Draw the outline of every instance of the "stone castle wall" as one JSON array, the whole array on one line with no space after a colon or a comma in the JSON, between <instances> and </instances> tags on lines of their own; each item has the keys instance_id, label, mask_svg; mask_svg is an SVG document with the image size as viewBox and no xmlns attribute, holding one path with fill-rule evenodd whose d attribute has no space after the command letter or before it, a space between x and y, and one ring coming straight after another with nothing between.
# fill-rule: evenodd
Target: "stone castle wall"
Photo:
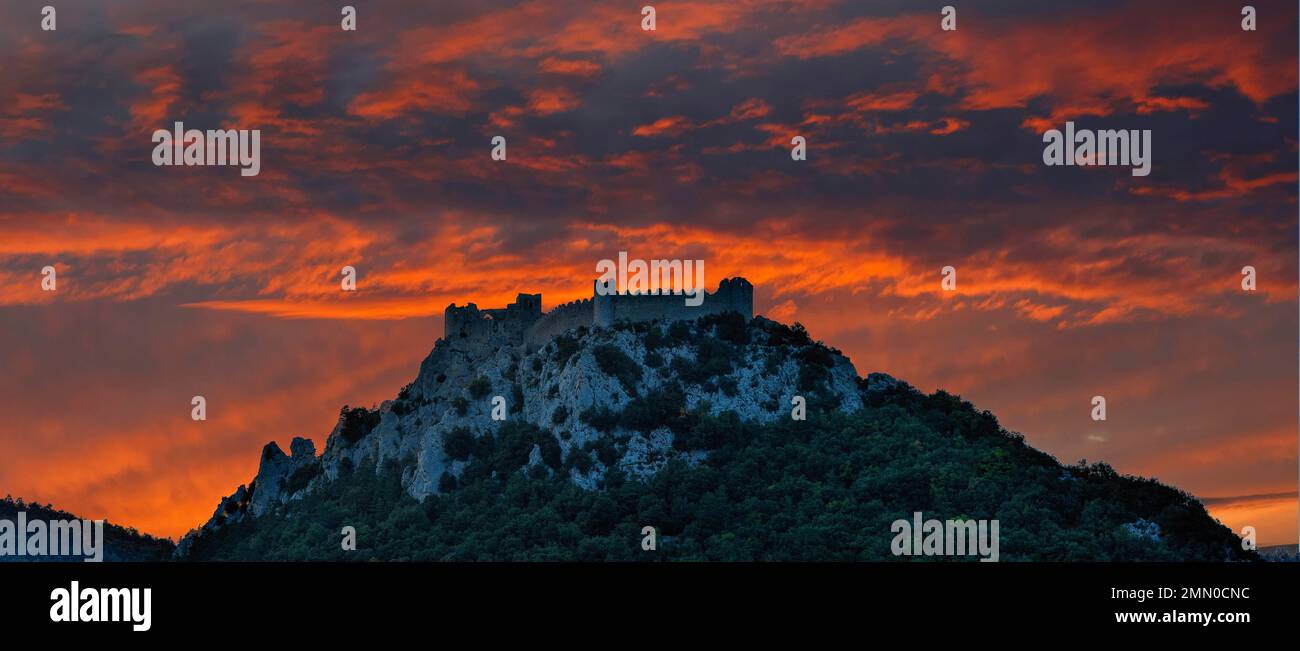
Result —
<instances>
[{"instance_id":1,"label":"stone castle wall","mask_svg":"<svg viewBox=\"0 0 1300 651\"><path fill-rule=\"evenodd\" d=\"M596 297L596 301L606 300L611 304L610 315L606 323L602 318L600 325L611 325L619 321L637 322L658 320L663 321L691 320L714 314L730 311L738 312L747 319L752 318L753 312L752 285L742 278L724 280L716 292L706 293L702 303L696 306L686 305L688 295L684 294L637 295L629 294L619 294L603 297Z\"/></svg>"},{"instance_id":2,"label":"stone castle wall","mask_svg":"<svg viewBox=\"0 0 1300 651\"><path fill-rule=\"evenodd\" d=\"M494 340L522 343L530 347L542 346L564 331L583 326L609 326L620 321L638 322L691 320L728 311L738 312L747 319L753 317L753 285L743 278L737 277L721 281L717 292L706 293L702 304L695 306L686 305L686 294L641 295L619 294L593 297L560 305L544 314L540 312L541 294L520 294L516 302L502 309L479 310L473 302L464 307L449 306L444 313L445 338L453 342L460 340L474 345Z\"/></svg>"},{"instance_id":3,"label":"stone castle wall","mask_svg":"<svg viewBox=\"0 0 1300 651\"><path fill-rule=\"evenodd\" d=\"M444 312L444 337L452 341L459 340L471 343L480 343L492 340L521 341L528 329L541 317L541 294L519 294L515 302L510 304L505 308L480 310L474 303L469 303L464 307L458 307L453 304L447 307Z\"/></svg>"},{"instance_id":4,"label":"stone castle wall","mask_svg":"<svg viewBox=\"0 0 1300 651\"><path fill-rule=\"evenodd\" d=\"M532 346L539 346L547 342L552 338L570 329L582 326L592 326L594 322L594 307L592 299L584 299L567 303L552 309L530 327L525 336L526 343Z\"/></svg>"}]
</instances>

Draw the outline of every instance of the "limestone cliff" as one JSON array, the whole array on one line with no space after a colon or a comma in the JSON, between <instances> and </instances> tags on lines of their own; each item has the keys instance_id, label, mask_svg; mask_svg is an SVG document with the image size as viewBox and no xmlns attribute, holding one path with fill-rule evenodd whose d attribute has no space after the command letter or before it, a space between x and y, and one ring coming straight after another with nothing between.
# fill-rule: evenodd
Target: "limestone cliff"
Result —
<instances>
[{"instance_id":1,"label":"limestone cliff","mask_svg":"<svg viewBox=\"0 0 1300 651\"><path fill-rule=\"evenodd\" d=\"M177 552L183 557L193 537L249 517L262 517L338 476L343 467L399 467L406 492L416 499L438 493L443 482L455 482L468 463L448 449L451 438L481 437L500 428L502 419L525 422L554 433L562 456L589 455L590 463L566 464L571 481L588 490L599 490L611 465L634 478L652 475L675 457L694 462L702 452L686 453L674 447L671 427L618 420L615 416L669 396L677 411L704 414L734 413L739 419L764 422L791 418L792 399L798 394L822 407L852 412L862 408L864 391L893 379L875 374L861 381L852 363L838 352L810 340L806 333L759 317L749 320L733 311L693 321L617 323L612 327L578 327L537 347L518 337L461 337L450 331L420 364L418 376L395 397L373 409L345 409L318 458L309 440L295 439L287 456L273 442L266 446L256 478L223 500L210 520L183 540ZM614 457L591 452L592 443L610 443ZM544 451L534 444L529 465L540 464Z\"/></svg>"}]
</instances>

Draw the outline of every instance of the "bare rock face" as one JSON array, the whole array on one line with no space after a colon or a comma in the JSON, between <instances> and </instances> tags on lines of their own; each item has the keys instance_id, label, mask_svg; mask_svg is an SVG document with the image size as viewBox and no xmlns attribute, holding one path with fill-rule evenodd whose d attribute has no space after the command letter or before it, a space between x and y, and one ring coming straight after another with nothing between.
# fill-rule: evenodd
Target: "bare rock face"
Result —
<instances>
[{"instance_id":1,"label":"bare rock face","mask_svg":"<svg viewBox=\"0 0 1300 651\"><path fill-rule=\"evenodd\" d=\"M247 486L242 485L231 495L222 499L213 515L202 527L187 534L178 545L175 554L182 557L188 552L194 537L230 524L238 523L249 517L257 517L269 512L305 491L305 486L295 487L294 481L302 482L306 478L319 472L319 461L316 456L314 443L309 439L295 436L290 443L291 456L286 455L274 441L267 443L263 449L258 471L254 478Z\"/></svg>"},{"instance_id":2,"label":"bare rock face","mask_svg":"<svg viewBox=\"0 0 1300 651\"><path fill-rule=\"evenodd\" d=\"M817 399L822 407L853 412L862 408L864 390L891 387L891 377L873 374L870 381L860 380L852 363L837 352L809 340L801 328L792 329L760 317L750 320L734 314L692 322L616 324L612 327L574 328L539 346L511 337L447 337L439 340L420 366L418 376L393 399L373 409L346 410L328 437L319 459L310 440L295 437L286 456L273 441L264 448L256 479L222 501L212 519L188 538L246 517L263 517L340 475L345 469L399 467L406 492L417 500L439 493L441 483L458 479L469 463L448 454L447 441L452 437L493 435L507 420L530 424L555 436L563 459L585 454L591 463L565 464L570 481L587 490L599 490L610 467L617 467L632 478L650 477L676 457L695 464L706 452L683 452L673 446L675 433L666 426L623 427L618 414L654 396L672 395L684 412L763 423L791 417L793 398ZM616 442L613 457L595 454L590 444ZM543 463L543 450L534 445L524 470Z\"/></svg>"},{"instance_id":3,"label":"bare rock face","mask_svg":"<svg viewBox=\"0 0 1300 651\"><path fill-rule=\"evenodd\" d=\"M259 516L267 512L277 505L283 503L291 496L286 490L288 481L301 469L316 465L314 444L308 439L295 436L290 445L292 456L285 455L274 441L264 447L258 472L254 481L259 490L250 499L250 508L253 516Z\"/></svg>"},{"instance_id":4,"label":"bare rock face","mask_svg":"<svg viewBox=\"0 0 1300 651\"><path fill-rule=\"evenodd\" d=\"M607 435L631 437L616 465L635 477L649 476L682 453L673 448L673 434L665 428L644 432L622 430L602 432L583 415L599 410L620 413L638 397L680 386L684 389L686 410L715 414L731 411L741 420L764 422L790 417L792 399L798 394L802 363L780 345L768 345L763 325L755 326L752 345L742 346L730 370L705 384L683 383L675 369L701 364L691 338L647 348L646 333L630 328L575 330L530 353L510 344L497 347L477 359L446 340L439 341L408 393L406 413L398 417L387 402L380 426L365 441L353 446L329 446L323 461L328 476L336 476L338 462L345 457L355 467L368 459L415 464L405 483L409 494L418 499L436 493L443 473L458 477L465 464L451 460L441 448L447 434L457 428L467 429L476 437L495 430L500 424L492 419L493 397L502 398L509 419L520 419L556 434L563 455L581 454L585 445ZM831 352L823 389L840 410L855 411L862 407L856 371L849 359ZM635 367L631 384L607 373L596 357L601 348L619 350ZM593 457L591 472L570 471L572 480L588 489L598 485L608 467ZM476 381L492 388L477 398L470 390ZM661 332L667 326L654 324Z\"/></svg>"}]
</instances>

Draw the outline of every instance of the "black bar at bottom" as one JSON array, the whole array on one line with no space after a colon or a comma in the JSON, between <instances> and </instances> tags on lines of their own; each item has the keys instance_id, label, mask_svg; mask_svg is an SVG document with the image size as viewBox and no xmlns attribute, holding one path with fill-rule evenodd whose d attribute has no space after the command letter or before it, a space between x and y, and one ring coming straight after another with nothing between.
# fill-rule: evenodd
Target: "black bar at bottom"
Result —
<instances>
[{"instance_id":1,"label":"black bar at bottom","mask_svg":"<svg viewBox=\"0 0 1300 651\"><path fill-rule=\"evenodd\" d=\"M1295 623L1300 564L1031 564L995 563L773 564L398 564L162 563L156 564L0 563L0 619L11 632L17 626L56 640L65 635L192 641L213 634L255 635L258 640L302 640L382 633L385 629L460 630L471 622L497 622L478 629L497 643L502 636L548 638L558 633L577 636L590 627L628 627L626 643L637 647L639 634L656 647L668 641L657 636L684 626L723 626L737 636L763 639L768 633L791 635L814 626L821 634L838 629L899 630L902 626L946 638L962 630L1089 632L1107 639L1147 636L1291 632ZM75 582L83 588L151 588L150 630L136 632L129 622L52 622L52 592ZM1233 619L1203 623L1177 620L1181 613ZM1155 622L1117 622L1117 617L1144 617L1155 612Z\"/></svg>"}]
</instances>

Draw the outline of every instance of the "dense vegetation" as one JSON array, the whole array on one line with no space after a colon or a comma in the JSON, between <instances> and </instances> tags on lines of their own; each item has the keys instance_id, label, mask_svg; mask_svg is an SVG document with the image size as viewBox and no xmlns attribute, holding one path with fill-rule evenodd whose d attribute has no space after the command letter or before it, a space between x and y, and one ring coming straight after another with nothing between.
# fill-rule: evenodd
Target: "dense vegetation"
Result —
<instances>
[{"instance_id":1,"label":"dense vegetation","mask_svg":"<svg viewBox=\"0 0 1300 651\"><path fill-rule=\"evenodd\" d=\"M868 407L855 415L810 408L807 422L783 421L768 425L742 422L733 415L682 414L678 386L638 397L621 413L598 409L581 417L639 432L664 423L673 429L676 448L711 452L695 466L676 460L648 481L632 481L613 468L597 491L582 490L568 479L568 472L615 461L629 438L608 436L562 458L555 433L510 420L493 435L474 438L467 430L448 436L448 453L470 463L459 479L446 475L440 485L445 494L417 502L403 492L398 467L360 466L292 506L288 512L233 525L197 540L191 559L270 560L892 560L890 523L919 511L927 518L999 519L1001 560L1105 561L1250 559L1230 530L1214 522L1192 496L1150 480L1118 475L1106 464L1064 466L1001 428L994 417L943 391L925 396L905 385L868 393ZM658 528L658 551L641 550L641 528L648 525ZM341 527L356 526L358 551L341 551ZM780 335L807 351L806 334L786 327ZM1159 539L1142 537L1132 524L1156 523ZM714 332L722 346L742 346L738 334ZM823 366L817 352L804 352L809 366ZM528 463L534 444L541 450L541 462ZM673 337L654 328L654 338Z\"/></svg>"},{"instance_id":2,"label":"dense vegetation","mask_svg":"<svg viewBox=\"0 0 1300 651\"><path fill-rule=\"evenodd\" d=\"M643 367L620 349L612 344L603 344L593 348L593 356L602 372L618 379L628 395L636 395L636 384L641 380L643 373Z\"/></svg>"},{"instance_id":3,"label":"dense vegetation","mask_svg":"<svg viewBox=\"0 0 1300 651\"><path fill-rule=\"evenodd\" d=\"M380 422L380 413L378 409L367 409L363 407L350 408L347 404L340 410L340 420L341 426L340 433L343 438L350 443L355 443L370 433Z\"/></svg>"}]
</instances>

